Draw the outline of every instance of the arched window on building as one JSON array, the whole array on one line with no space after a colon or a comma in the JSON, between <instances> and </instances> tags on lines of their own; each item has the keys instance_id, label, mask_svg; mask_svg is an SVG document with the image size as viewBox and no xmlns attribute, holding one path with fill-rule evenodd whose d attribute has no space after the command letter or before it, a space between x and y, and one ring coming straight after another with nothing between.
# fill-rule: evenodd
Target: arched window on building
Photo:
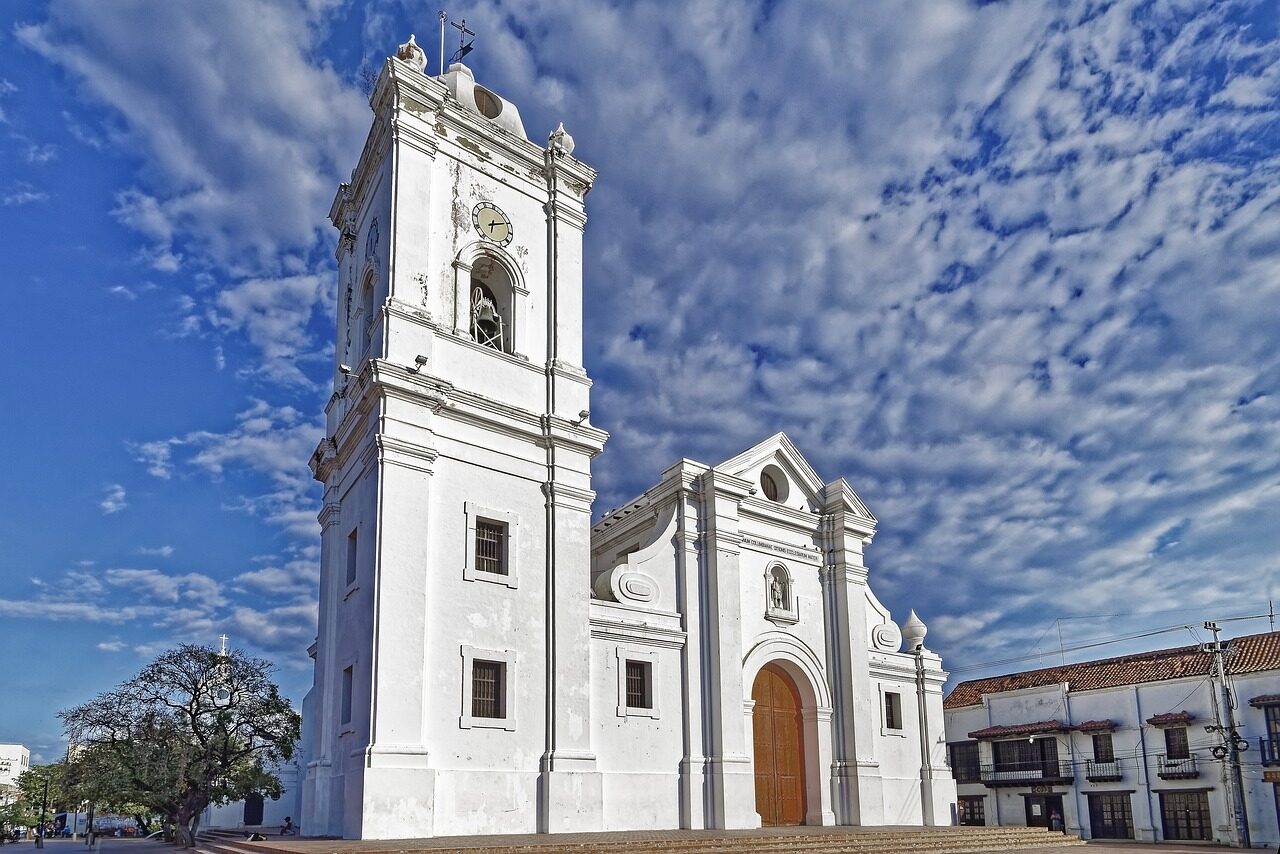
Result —
<instances>
[{"instance_id":1,"label":"arched window on building","mask_svg":"<svg viewBox=\"0 0 1280 854\"><path fill-rule=\"evenodd\" d=\"M363 279L360 294L360 308L355 320L361 344L360 357L370 356L373 331L374 309L375 277L373 272L369 271Z\"/></svg>"},{"instance_id":2,"label":"arched window on building","mask_svg":"<svg viewBox=\"0 0 1280 854\"><path fill-rule=\"evenodd\" d=\"M504 266L487 256L482 256L473 265L470 286L470 333L477 343L505 353L514 353L514 335L512 307L514 290L509 275Z\"/></svg>"}]
</instances>

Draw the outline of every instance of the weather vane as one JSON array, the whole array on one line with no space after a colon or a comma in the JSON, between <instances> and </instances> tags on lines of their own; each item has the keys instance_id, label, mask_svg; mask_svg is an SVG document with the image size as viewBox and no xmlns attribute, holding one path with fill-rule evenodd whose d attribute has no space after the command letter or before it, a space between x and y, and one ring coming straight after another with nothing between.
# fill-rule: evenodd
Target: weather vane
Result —
<instances>
[{"instance_id":1,"label":"weather vane","mask_svg":"<svg viewBox=\"0 0 1280 854\"><path fill-rule=\"evenodd\" d=\"M450 56L450 62L459 62L472 51L476 33L468 28L464 17L460 22L448 21L450 25L459 30L459 48ZM440 60L439 73L443 74L445 70L445 25L448 20L447 13L441 9L439 13L440 31L440 49L439 54ZM466 36L472 36L471 41L466 41Z\"/></svg>"}]
</instances>

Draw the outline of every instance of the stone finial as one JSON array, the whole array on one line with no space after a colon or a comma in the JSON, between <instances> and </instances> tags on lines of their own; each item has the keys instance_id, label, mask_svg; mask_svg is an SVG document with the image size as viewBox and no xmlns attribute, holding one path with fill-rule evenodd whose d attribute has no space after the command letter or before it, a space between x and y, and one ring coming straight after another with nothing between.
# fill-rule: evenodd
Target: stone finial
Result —
<instances>
[{"instance_id":1,"label":"stone finial","mask_svg":"<svg viewBox=\"0 0 1280 854\"><path fill-rule=\"evenodd\" d=\"M568 155L572 155L575 145L573 138L565 129L562 121L558 126L549 136L548 143L548 147Z\"/></svg>"},{"instance_id":2,"label":"stone finial","mask_svg":"<svg viewBox=\"0 0 1280 854\"><path fill-rule=\"evenodd\" d=\"M427 60L425 52L417 45L414 34L411 34L407 42L399 46L396 53L397 58L410 64L419 71L425 72L425 69Z\"/></svg>"},{"instance_id":3,"label":"stone finial","mask_svg":"<svg viewBox=\"0 0 1280 854\"><path fill-rule=\"evenodd\" d=\"M927 627L912 609L906 622L902 627L902 634L908 650L914 652L924 649L924 640L927 634Z\"/></svg>"}]
</instances>

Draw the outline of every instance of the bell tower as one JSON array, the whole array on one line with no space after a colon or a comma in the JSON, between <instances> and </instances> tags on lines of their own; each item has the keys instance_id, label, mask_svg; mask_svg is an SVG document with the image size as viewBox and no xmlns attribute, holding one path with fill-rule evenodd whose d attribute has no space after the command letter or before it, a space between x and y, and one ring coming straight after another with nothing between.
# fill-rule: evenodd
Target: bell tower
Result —
<instances>
[{"instance_id":1,"label":"bell tower","mask_svg":"<svg viewBox=\"0 0 1280 854\"><path fill-rule=\"evenodd\" d=\"M323 488L320 610L313 687L305 702L303 833L372 839L480 833L592 830L600 827L602 791L591 741L589 630L591 463L608 436L589 422L589 380L582 364L584 202L596 172L574 157L573 138L559 126L543 147L528 140L517 107L482 85L461 63L434 77L425 74L425 56L412 37L383 66L371 97L373 124L350 181L340 186L329 216L337 230L338 299L332 395L326 409L326 433L310 463Z\"/></svg>"}]
</instances>

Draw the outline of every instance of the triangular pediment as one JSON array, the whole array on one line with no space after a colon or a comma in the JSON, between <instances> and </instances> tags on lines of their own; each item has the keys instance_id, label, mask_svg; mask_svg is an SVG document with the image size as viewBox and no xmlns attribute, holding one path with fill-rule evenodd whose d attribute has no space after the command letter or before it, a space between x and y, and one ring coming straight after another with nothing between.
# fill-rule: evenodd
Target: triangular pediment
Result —
<instances>
[{"instance_id":1,"label":"triangular pediment","mask_svg":"<svg viewBox=\"0 0 1280 854\"><path fill-rule=\"evenodd\" d=\"M843 506L848 512L873 524L877 521L872 513L844 479L840 478L827 484L784 432L779 432L716 467L716 469L759 485L761 472L770 466L776 466L786 477L789 485L795 492L788 491L787 497L782 503L794 508L833 509L833 503Z\"/></svg>"},{"instance_id":2,"label":"triangular pediment","mask_svg":"<svg viewBox=\"0 0 1280 854\"><path fill-rule=\"evenodd\" d=\"M823 480L784 433L779 432L715 468L751 482L759 487L761 471L771 466L781 471L786 478L787 496L780 502L793 508L817 508L822 506Z\"/></svg>"}]
</instances>

